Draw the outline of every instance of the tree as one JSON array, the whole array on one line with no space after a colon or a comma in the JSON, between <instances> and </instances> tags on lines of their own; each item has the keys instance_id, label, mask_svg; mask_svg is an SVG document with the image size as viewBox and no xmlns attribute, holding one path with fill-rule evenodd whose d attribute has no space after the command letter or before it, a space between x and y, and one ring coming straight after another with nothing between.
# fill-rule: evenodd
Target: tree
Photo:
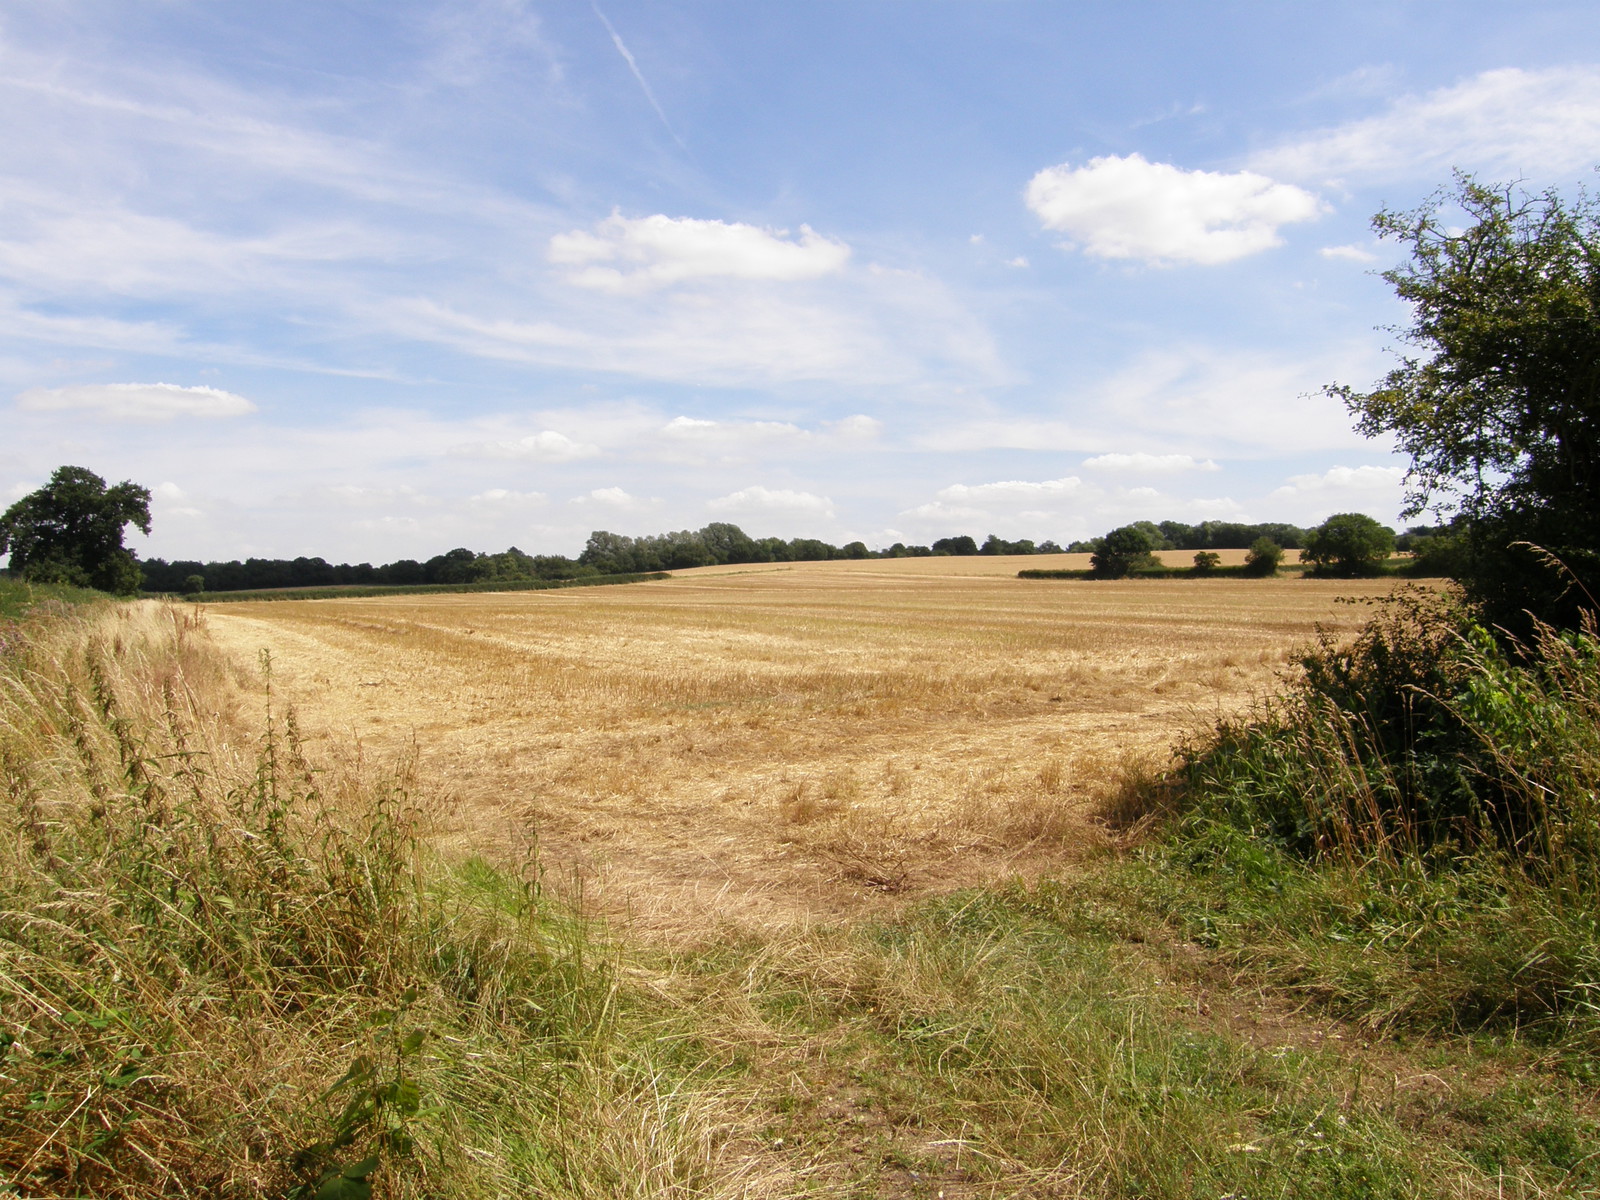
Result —
<instances>
[{"instance_id":1,"label":"tree","mask_svg":"<svg viewBox=\"0 0 1600 1200\"><path fill-rule=\"evenodd\" d=\"M1514 187L1487 186L1458 173L1454 189L1438 192L1414 212L1379 212L1373 228L1408 247L1410 259L1382 276L1412 308L1411 325L1395 331L1418 354L1406 357L1369 393L1337 385L1327 390L1345 401L1366 436L1391 435L1411 458L1406 515L1456 511L1464 520L1466 538L1457 576L1492 621L1526 629L1525 610L1561 624L1577 623L1580 607L1600 591L1600 393L1600 207L1587 195L1568 205L1554 191L1532 196ZM1548 567L1552 555L1565 564L1565 572Z\"/></svg>"},{"instance_id":2,"label":"tree","mask_svg":"<svg viewBox=\"0 0 1600 1200\"><path fill-rule=\"evenodd\" d=\"M1193 570L1196 575L1207 575L1213 573L1221 565L1221 556L1213 551L1197 551L1193 558Z\"/></svg>"},{"instance_id":3,"label":"tree","mask_svg":"<svg viewBox=\"0 0 1600 1200\"><path fill-rule=\"evenodd\" d=\"M0 518L0 555L9 551L11 571L25 579L43 582L62 582L125 595L136 593L142 579L135 555L123 547L124 528L131 523L147 535L151 527L149 490L126 480L108 489L103 479L83 467L63 466L56 469L46 485L12 505Z\"/></svg>"},{"instance_id":4,"label":"tree","mask_svg":"<svg viewBox=\"0 0 1600 1200\"><path fill-rule=\"evenodd\" d=\"M938 539L932 543L932 550L935 555L942 554L960 556L976 556L979 552L979 547L973 538L969 535L959 535Z\"/></svg>"},{"instance_id":5,"label":"tree","mask_svg":"<svg viewBox=\"0 0 1600 1200\"><path fill-rule=\"evenodd\" d=\"M1281 545L1264 536L1256 539L1249 549L1244 562L1244 570L1247 575L1262 577L1272 576L1277 573L1284 551Z\"/></svg>"},{"instance_id":6,"label":"tree","mask_svg":"<svg viewBox=\"0 0 1600 1200\"><path fill-rule=\"evenodd\" d=\"M1373 574L1391 556L1395 547L1395 533L1371 517L1360 513L1334 514L1308 534L1305 547L1301 552L1301 561L1314 563L1320 573L1347 575Z\"/></svg>"},{"instance_id":7,"label":"tree","mask_svg":"<svg viewBox=\"0 0 1600 1200\"><path fill-rule=\"evenodd\" d=\"M1155 541L1147 530L1139 525L1129 525L1112 530L1104 536L1091 559L1092 573L1101 578L1124 578L1134 569L1158 565L1153 553Z\"/></svg>"}]
</instances>

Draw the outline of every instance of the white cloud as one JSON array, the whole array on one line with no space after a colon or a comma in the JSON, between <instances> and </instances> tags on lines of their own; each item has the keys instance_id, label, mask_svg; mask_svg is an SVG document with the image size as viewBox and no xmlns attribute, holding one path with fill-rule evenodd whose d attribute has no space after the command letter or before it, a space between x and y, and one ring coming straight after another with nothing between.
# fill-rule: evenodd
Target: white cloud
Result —
<instances>
[{"instance_id":1,"label":"white cloud","mask_svg":"<svg viewBox=\"0 0 1600 1200\"><path fill-rule=\"evenodd\" d=\"M705 506L710 512L753 513L780 512L818 514L831 517L833 513L833 502L828 498L807 492L783 489L769 489L760 485L754 485L710 501Z\"/></svg>"},{"instance_id":2,"label":"white cloud","mask_svg":"<svg viewBox=\"0 0 1600 1200\"><path fill-rule=\"evenodd\" d=\"M1439 179L1451 168L1512 174L1549 175L1591 167L1600 138L1600 67L1588 65L1530 70L1507 68L1486 71L1454 85L1396 99L1384 113L1316 133L1256 156L1252 165L1273 175L1318 180L1417 178Z\"/></svg>"},{"instance_id":3,"label":"white cloud","mask_svg":"<svg viewBox=\"0 0 1600 1200\"><path fill-rule=\"evenodd\" d=\"M1060 420L994 417L922 429L912 443L919 449L947 452L958 452L985 449L1010 449L1058 451L1081 451L1095 448L1096 437L1075 424Z\"/></svg>"},{"instance_id":4,"label":"white cloud","mask_svg":"<svg viewBox=\"0 0 1600 1200\"><path fill-rule=\"evenodd\" d=\"M1166 163L1152 163L1138 155L1097 157L1077 169L1065 164L1039 171L1026 187L1026 203L1046 228L1067 233L1092 257L1140 260L1151 264L1194 263L1211 265L1232 261L1282 244L1277 231L1282 225L1314 219L1324 210L1320 201L1309 192L1250 171L1230 173L1187 171Z\"/></svg>"},{"instance_id":5,"label":"white cloud","mask_svg":"<svg viewBox=\"0 0 1600 1200\"><path fill-rule=\"evenodd\" d=\"M432 499L409 485L378 487L353 484L334 484L307 489L303 497L316 507L360 508L364 509L405 506L426 506L432 503Z\"/></svg>"},{"instance_id":6,"label":"white cloud","mask_svg":"<svg viewBox=\"0 0 1600 1200\"><path fill-rule=\"evenodd\" d=\"M777 442L786 442L811 437L808 432L793 423L768 421L720 421L688 417L679 415L667 423L660 431L660 436L674 441L728 447Z\"/></svg>"},{"instance_id":7,"label":"white cloud","mask_svg":"<svg viewBox=\"0 0 1600 1200\"><path fill-rule=\"evenodd\" d=\"M1369 249L1358 244L1343 245L1324 247L1319 250L1319 254L1325 258L1343 260L1364 264L1378 261L1378 256Z\"/></svg>"},{"instance_id":8,"label":"white cloud","mask_svg":"<svg viewBox=\"0 0 1600 1200\"><path fill-rule=\"evenodd\" d=\"M1130 441L1127 430L1139 430L1141 441L1200 456L1261 457L1372 445L1355 432L1344 406L1321 391L1329 381L1376 378L1385 361L1377 345L1354 342L1308 355L1242 353L1201 345L1177 345L1146 353L1073 402L1104 424L1099 441Z\"/></svg>"},{"instance_id":9,"label":"white cloud","mask_svg":"<svg viewBox=\"0 0 1600 1200\"><path fill-rule=\"evenodd\" d=\"M936 492L937 499L946 504L965 505L1039 503L1066 499L1079 493L1083 487L1083 481L1075 476L1039 482L1014 480L975 485L955 484Z\"/></svg>"},{"instance_id":10,"label":"white cloud","mask_svg":"<svg viewBox=\"0 0 1600 1200\"><path fill-rule=\"evenodd\" d=\"M85 411L113 419L139 421L165 421L180 417L217 418L243 415L256 411L256 406L244 397L209 386L184 386L161 383L147 384L109 384L79 385L53 389L33 388L16 397L19 408L40 412Z\"/></svg>"},{"instance_id":11,"label":"white cloud","mask_svg":"<svg viewBox=\"0 0 1600 1200\"><path fill-rule=\"evenodd\" d=\"M614 486L592 490L583 495L572 498L568 503L580 507L597 506L620 512L642 512L656 507L660 502L655 499L648 499L632 495L620 487Z\"/></svg>"},{"instance_id":12,"label":"white cloud","mask_svg":"<svg viewBox=\"0 0 1600 1200\"><path fill-rule=\"evenodd\" d=\"M1290 520L1317 521L1336 511L1362 511L1371 513L1386 521L1392 520L1402 507L1405 468L1397 466L1369 466L1354 467L1336 466L1320 474L1304 474L1291 477L1268 497Z\"/></svg>"},{"instance_id":13,"label":"white cloud","mask_svg":"<svg viewBox=\"0 0 1600 1200\"><path fill-rule=\"evenodd\" d=\"M474 508L491 510L514 509L521 509L542 506L548 499L544 493L536 491L523 492L501 488L493 488L468 497L467 504Z\"/></svg>"},{"instance_id":14,"label":"white cloud","mask_svg":"<svg viewBox=\"0 0 1600 1200\"><path fill-rule=\"evenodd\" d=\"M1404 468L1396 466L1369 466L1353 468L1336 466L1321 474L1292 475L1286 484L1272 492L1273 497L1301 496L1313 493L1331 494L1348 493L1378 489L1397 491L1403 482L1406 472Z\"/></svg>"},{"instance_id":15,"label":"white cloud","mask_svg":"<svg viewBox=\"0 0 1600 1200\"><path fill-rule=\"evenodd\" d=\"M1168 473L1190 471L1217 471L1221 468L1211 459L1199 460L1188 454L1153 454L1142 452L1129 453L1107 453L1087 459L1082 465L1087 469L1111 472L1150 473Z\"/></svg>"},{"instance_id":16,"label":"white cloud","mask_svg":"<svg viewBox=\"0 0 1600 1200\"><path fill-rule=\"evenodd\" d=\"M597 224L595 232L575 231L553 236L548 253L552 263L575 268L568 276L570 283L605 291L646 291L686 281L709 278L786 282L818 278L841 270L850 256L850 248L842 242L828 239L802 224L797 241L790 238L788 230L770 230L739 223L655 215L634 219L615 214Z\"/></svg>"},{"instance_id":17,"label":"white cloud","mask_svg":"<svg viewBox=\"0 0 1600 1200\"><path fill-rule=\"evenodd\" d=\"M151 489L152 505L157 515L163 518L175 516L189 518L198 518L204 516L203 511L192 504L187 494L173 481L163 481Z\"/></svg>"},{"instance_id":18,"label":"white cloud","mask_svg":"<svg viewBox=\"0 0 1600 1200\"><path fill-rule=\"evenodd\" d=\"M556 463L573 461L593 457L601 453L599 446L577 441L557 431L545 430L518 439L487 442L460 443L450 447L447 453L457 456Z\"/></svg>"},{"instance_id":19,"label":"white cloud","mask_svg":"<svg viewBox=\"0 0 1600 1200\"><path fill-rule=\"evenodd\" d=\"M883 427L883 422L875 418L862 414L855 414L833 422L825 423L825 428L832 434L839 438L853 440L866 440L878 437Z\"/></svg>"}]
</instances>

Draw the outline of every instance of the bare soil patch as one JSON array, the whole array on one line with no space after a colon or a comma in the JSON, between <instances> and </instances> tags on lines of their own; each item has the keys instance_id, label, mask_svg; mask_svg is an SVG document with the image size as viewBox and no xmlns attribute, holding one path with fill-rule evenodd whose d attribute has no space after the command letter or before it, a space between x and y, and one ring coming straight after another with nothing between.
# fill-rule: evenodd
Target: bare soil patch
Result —
<instances>
[{"instance_id":1,"label":"bare soil patch","mask_svg":"<svg viewBox=\"0 0 1600 1200\"><path fill-rule=\"evenodd\" d=\"M440 837L497 859L521 855L536 841L549 877L578 880L593 898L649 927L695 933L723 920L753 925L835 918L898 904L903 898L1061 861L1097 838L1088 810L1128 759L1161 759L1178 735L1262 690L1318 623L1353 629L1365 613L1341 599L1386 594L1390 581L1237 580L1070 582L1016 580L1019 567L1068 565L1068 556L883 560L709 568L627 588L231 604L207 612L212 635L242 662L270 649L278 692L293 702L310 737L386 755L415 746L423 779L451 800Z\"/></svg>"}]
</instances>

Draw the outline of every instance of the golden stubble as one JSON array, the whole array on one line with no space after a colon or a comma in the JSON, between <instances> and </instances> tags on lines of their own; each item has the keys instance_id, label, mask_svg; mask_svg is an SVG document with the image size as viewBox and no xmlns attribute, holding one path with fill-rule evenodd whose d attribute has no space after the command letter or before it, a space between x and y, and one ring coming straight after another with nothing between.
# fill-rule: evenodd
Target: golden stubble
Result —
<instances>
[{"instance_id":1,"label":"golden stubble","mask_svg":"<svg viewBox=\"0 0 1600 1200\"><path fill-rule=\"evenodd\" d=\"M1019 567L1065 565L1061 558L920 559L708 568L658 583L540 593L444 595L211 606L211 634L242 661L270 649L280 690L293 698L309 736L388 755L415 746L422 781L451 801L440 838L452 848L507 859L537 849L548 880L580 884L590 898L648 928L697 934L720 922L760 925L845 917L919 894L1059 862L1098 840L1089 811L1128 765L1162 761L1175 738L1265 688L1318 623L1352 629L1365 613L1340 599L1386 594L1387 581L1240 580L1095 582L1017 580Z\"/></svg>"}]
</instances>

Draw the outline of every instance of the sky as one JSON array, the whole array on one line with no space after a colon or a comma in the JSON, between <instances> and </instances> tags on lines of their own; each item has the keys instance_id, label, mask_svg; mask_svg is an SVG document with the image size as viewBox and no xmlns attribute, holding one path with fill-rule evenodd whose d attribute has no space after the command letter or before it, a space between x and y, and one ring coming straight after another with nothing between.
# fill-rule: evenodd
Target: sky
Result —
<instances>
[{"instance_id":1,"label":"sky","mask_svg":"<svg viewBox=\"0 0 1600 1200\"><path fill-rule=\"evenodd\" d=\"M168 560L319 555L335 562L426 558L452 548L577 554L591 529L641 535L731 520L753 535L918 543L958 533L1068 542L1138 519L1316 522L1347 510L1400 524L1405 460L1357 434L1327 384L1370 388L1394 362L1407 312L1378 274L1405 260L1402 246L1373 239L1372 214L1418 207L1460 171L1574 195L1600 161L1600 23L1589 3L921 0L0 0L0 503L13 503L66 463L150 487L154 530L128 544Z\"/></svg>"}]
</instances>

